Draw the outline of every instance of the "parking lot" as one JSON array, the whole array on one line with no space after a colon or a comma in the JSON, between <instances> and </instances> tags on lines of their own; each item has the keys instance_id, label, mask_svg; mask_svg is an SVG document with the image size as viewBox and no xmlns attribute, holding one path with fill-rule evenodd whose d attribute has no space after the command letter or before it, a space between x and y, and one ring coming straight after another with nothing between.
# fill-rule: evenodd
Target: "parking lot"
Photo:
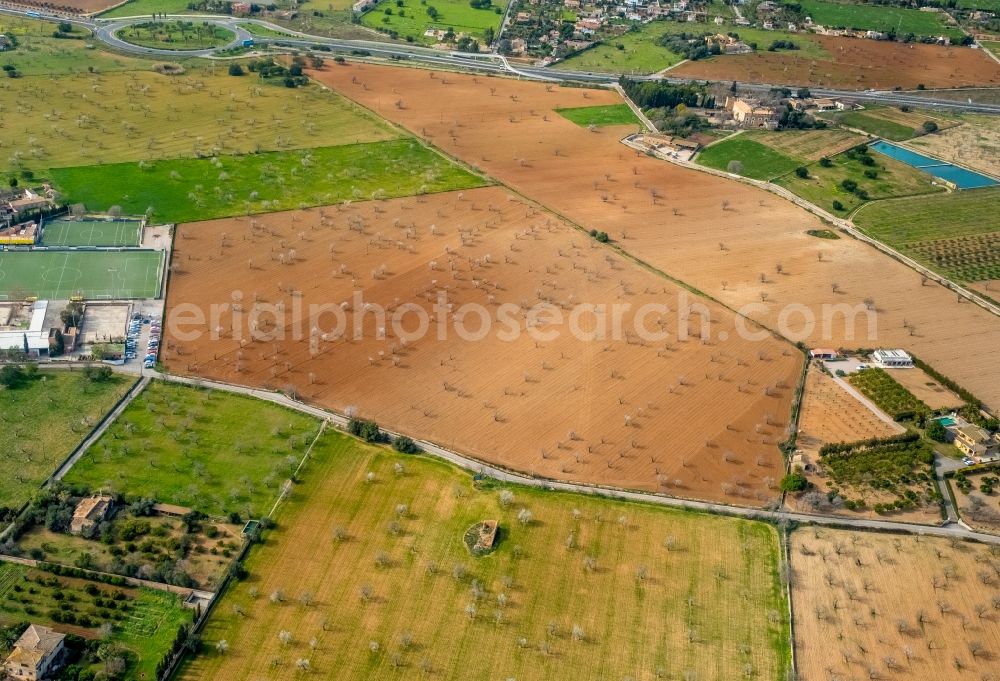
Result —
<instances>
[{"instance_id":1,"label":"parking lot","mask_svg":"<svg viewBox=\"0 0 1000 681\"><path fill-rule=\"evenodd\" d=\"M160 314L145 314L136 310L129 319L125 343L125 359L127 363L137 359L143 363L144 368L151 368L155 365L160 339Z\"/></svg>"}]
</instances>

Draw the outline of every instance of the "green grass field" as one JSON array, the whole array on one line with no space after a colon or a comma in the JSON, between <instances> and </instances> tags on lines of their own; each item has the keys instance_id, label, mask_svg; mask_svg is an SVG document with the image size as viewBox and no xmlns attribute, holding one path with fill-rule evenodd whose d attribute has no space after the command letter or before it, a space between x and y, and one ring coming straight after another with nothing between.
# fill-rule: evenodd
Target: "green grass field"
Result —
<instances>
[{"instance_id":1,"label":"green grass field","mask_svg":"<svg viewBox=\"0 0 1000 681\"><path fill-rule=\"evenodd\" d=\"M831 28L850 28L862 30L895 31L900 36L910 33L920 36L948 36L954 41L961 39L964 34L958 27L945 25L941 14L900 7L842 2L830 0L795 0L801 5L803 14L810 16L816 24Z\"/></svg>"},{"instance_id":2,"label":"green grass field","mask_svg":"<svg viewBox=\"0 0 1000 681\"><path fill-rule=\"evenodd\" d=\"M635 114L627 104L582 107L563 109L556 109L557 113L580 126L594 125L599 126L624 125L641 125Z\"/></svg>"},{"instance_id":3,"label":"green grass field","mask_svg":"<svg viewBox=\"0 0 1000 681\"><path fill-rule=\"evenodd\" d=\"M151 71L147 60L141 72L47 77L4 78L0 101L4 126L0 141L0 177L6 169L30 168L40 176L51 168L222 155L362 143L399 138L399 134L381 120L328 89L315 85L291 89L265 84L253 75L228 77L225 64L193 66L188 62L186 73L169 77ZM84 71L86 62L77 59L77 66Z\"/></svg>"},{"instance_id":4,"label":"green grass field","mask_svg":"<svg viewBox=\"0 0 1000 681\"><path fill-rule=\"evenodd\" d=\"M801 160L790 157L752 139L744 133L722 141L706 148L697 155L695 161L701 165L727 171L730 161L739 161L743 167L741 174L748 177L765 180L777 177L790 172L798 166L803 164Z\"/></svg>"},{"instance_id":5,"label":"green grass field","mask_svg":"<svg viewBox=\"0 0 1000 681\"><path fill-rule=\"evenodd\" d=\"M327 430L286 504L278 508L276 529L268 532L246 561L250 576L228 590L203 632L206 651L186 664L178 678L189 680L250 678L266 665L268 679L298 679L298 659L306 659L312 674L330 679L461 679L465 681L581 679L742 679L784 679L789 657L787 606L778 578L778 542L775 530L767 524L514 486L510 503L502 504L498 485L475 487L469 474L433 459L401 455L364 445ZM462 540L466 530L486 518L500 521L497 550L485 557L475 558ZM228 652L215 652L219 640L228 641ZM291 635L286 645L278 639L282 629ZM533 517L522 523L523 509Z\"/></svg>"},{"instance_id":6,"label":"green grass field","mask_svg":"<svg viewBox=\"0 0 1000 681\"><path fill-rule=\"evenodd\" d=\"M80 294L87 299L126 299L159 297L164 255L163 251L141 250L125 251L9 251L0 253L0 299L19 300L32 296L44 299L64 300Z\"/></svg>"},{"instance_id":7,"label":"green grass field","mask_svg":"<svg viewBox=\"0 0 1000 681\"><path fill-rule=\"evenodd\" d=\"M254 398L155 381L137 398L67 475L66 482L192 507L214 516L237 512L256 518L267 513L279 494L280 486L290 475L320 428L317 420Z\"/></svg>"},{"instance_id":8,"label":"green grass field","mask_svg":"<svg viewBox=\"0 0 1000 681\"><path fill-rule=\"evenodd\" d=\"M84 29L77 29L79 36L89 36L85 39L58 39L51 37L56 26L52 23L0 14L0 33L13 33L20 43L16 49L4 51L0 57L0 63L14 66L21 75L30 76L37 75L86 73L90 67L99 72L110 72L132 70L148 70L151 64L145 60L103 51L95 48L96 43ZM4 100L12 90L16 92L24 85L22 79L8 80L0 92L0 101ZM17 119L12 107L4 106L4 120ZM3 148L4 136L0 136L0 153Z\"/></svg>"},{"instance_id":9,"label":"green grass field","mask_svg":"<svg viewBox=\"0 0 1000 681\"><path fill-rule=\"evenodd\" d=\"M141 222L136 220L120 220L110 221L98 219L80 219L58 218L45 223L41 241L42 245L49 247L104 246L108 247L119 246L139 247L141 239Z\"/></svg>"},{"instance_id":10,"label":"green grass field","mask_svg":"<svg viewBox=\"0 0 1000 681\"><path fill-rule=\"evenodd\" d=\"M17 508L27 501L44 480L49 477L90 430L128 390L132 382L117 375L104 382L92 382L79 373L67 371L39 372L37 378L15 389L0 389L0 426L5 444L0 449L0 468L6 473L0 477L0 507Z\"/></svg>"},{"instance_id":11,"label":"green grass field","mask_svg":"<svg viewBox=\"0 0 1000 681\"><path fill-rule=\"evenodd\" d=\"M772 41L780 39L792 40L801 48L796 54L817 59L829 59L830 55L817 43L804 34L765 30L728 24L718 25L711 21L703 22L680 22L668 20L657 20L637 27L620 36L610 38L590 49L574 54L554 65L555 69L612 73L647 74L662 70L680 62L681 56L657 45L655 41L665 34L692 33L697 35L702 33L735 32L748 44L756 44L760 50L765 50Z\"/></svg>"},{"instance_id":12,"label":"green grass field","mask_svg":"<svg viewBox=\"0 0 1000 681\"><path fill-rule=\"evenodd\" d=\"M114 629L109 637L135 656L134 662L122 678L133 679L154 679L157 665L170 648L180 626L192 622L192 611L183 607L179 595L143 588L115 587L75 578L57 577L58 587L47 582L54 576L38 569L10 563L0 563L0 624L8 626L27 621L96 637L102 622L110 622ZM75 620L84 617L88 626L81 626L77 623L71 627L55 622L50 613L57 611L72 613ZM114 611L98 606L95 599L109 600L118 590L126 595L125 599L117 601ZM90 595L85 589L89 584L97 587L96 593ZM93 672L101 667L95 663Z\"/></svg>"},{"instance_id":13,"label":"green grass field","mask_svg":"<svg viewBox=\"0 0 1000 681\"><path fill-rule=\"evenodd\" d=\"M411 37L418 43L434 44L438 42L434 37L425 37L424 32L431 28L443 30L450 28L457 34L465 33L477 38L482 38L487 27L498 30L505 6L504 0L496 0L493 6L482 9L475 9L470 6L468 0L427 0L426 4L417 0L402 0L402 6L397 2L382 2L373 9L363 15L361 21L363 25L375 29L383 29L397 31L401 39ZM427 12L432 6L439 14L433 19Z\"/></svg>"},{"instance_id":14,"label":"green grass field","mask_svg":"<svg viewBox=\"0 0 1000 681\"><path fill-rule=\"evenodd\" d=\"M845 216L865 202L860 196L844 189L841 184L844 180L854 180L859 188L868 193L869 200L937 193L943 191L943 187L931 185L932 177L913 167L879 154L871 153L876 165L868 167L862 164L860 155L852 160L846 153L831 157L832 166L826 169L817 162L808 164L809 178L800 178L794 173L785 175L775 180L776 184L787 188L799 196L837 215ZM865 170L873 170L878 175L874 179L864 176ZM834 209L832 203L836 199L844 207L840 210Z\"/></svg>"},{"instance_id":15,"label":"green grass field","mask_svg":"<svg viewBox=\"0 0 1000 681\"><path fill-rule=\"evenodd\" d=\"M821 114L823 118L846 126L864 131L876 136L895 141L900 141L909 139L915 135L915 129L897 122L888 120L863 111L851 111L825 114Z\"/></svg>"},{"instance_id":16,"label":"green grass field","mask_svg":"<svg viewBox=\"0 0 1000 681\"><path fill-rule=\"evenodd\" d=\"M618 37L611 38L587 50L575 54L552 66L558 70L566 70L611 73L638 74L647 74L660 71L681 61L681 56L656 44L656 40L666 32L666 22L653 21Z\"/></svg>"},{"instance_id":17,"label":"green grass field","mask_svg":"<svg viewBox=\"0 0 1000 681\"><path fill-rule=\"evenodd\" d=\"M132 24L117 33L118 37L132 44L152 48L174 50L197 50L224 46L235 40L236 34L231 30L204 22L174 20L176 21L154 21Z\"/></svg>"},{"instance_id":18,"label":"green grass field","mask_svg":"<svg viewBox=\"0 0 1000 681\"><path fill-rule=\"evenodd\" d=\"M126 214L142 214L152 207L155 222L189 222L238 214L270 212L382 196L386 198L483 186L487 181L461 168L411 138L392 141L209 159L177 159L157 162L142 170L134 163L53 169L51 178L71 203L84 203L89 210L102 211L119 204Z\"/></svg>"},{"instance_id":19,"label":"green grass field","mask_svg":"<svg viewBox=\"0 0 1000 681\"><path fill-rule=\"evenodd\" d=\"M169 15L173 15L191 13L187 6L190 0L133 0L125 4L102 13L100 18L112 18L150 15L157 13L165 13Z\"/></svg>"},{"instance_id":20,"label":"green grass field","mask_svg":"<svg viewBox=\"0 0 1000 681\"><path fill-rule=\"evenodd\" d=\"M901 201L869 204L854 216L854 222L867 233L934 269L961 282L1000 279L1000 213L996 210L1000 197L1000 187L955 192Z\"/></svg>"},{"instance_id":21,"label":"green grass field","mask_svg":"<svg viewBox=\"0 0 1000 681\"><path fill-rule=\"evenodd\" d=\"M855 215L855 222L872 235L891 244L906 244L929 240L977 235L1000 231L1000 213L997 209L1000 201L1000 186L915 198L904 202L878 203L867 206Z\"/></svg>"},{"instance_id":22,"label":"green grass field","mask_svg":"<svg viewBox=\"0 0 1000 681\"><path fill-rule=\"evenodd\" d=\"M958 0L957 7L961 9L981 9L996 12L1000 12L1000 0Z\"/></svg>"}]
</instances>

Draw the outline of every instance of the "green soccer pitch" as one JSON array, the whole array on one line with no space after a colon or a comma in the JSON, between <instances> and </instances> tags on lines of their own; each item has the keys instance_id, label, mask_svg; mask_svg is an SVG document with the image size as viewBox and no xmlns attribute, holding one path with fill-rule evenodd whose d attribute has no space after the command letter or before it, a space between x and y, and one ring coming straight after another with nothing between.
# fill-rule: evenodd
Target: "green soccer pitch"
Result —
<instances>
[{"instance_id":1,"label":"green soccer pitch","mask_svg":"<svg viewBox=\"0 0 1000 681\"><path fill-rule=\"evenodd\" d=\"M0 251L0 300L16 300L32 297L43 299L68 299L74 296L81 296L85 299L118 299L155 298L159 296L164 255L163 251L143 250L115 251L37 251Z\"/></svg>"},{"instance_id":2,"label":"green soccer pitch","mask_svg":"<svg viewBox=\"0 0 1000 681\"><path fill-rule=\"evenodd\" d=\"M141 220L113 220L84 219L76 220L59 218L45 223L42 235L41 243L48 247L68 247L91 246L106 247L127 246L136 247L140 245Z\"/></svg>"}]
</instances>

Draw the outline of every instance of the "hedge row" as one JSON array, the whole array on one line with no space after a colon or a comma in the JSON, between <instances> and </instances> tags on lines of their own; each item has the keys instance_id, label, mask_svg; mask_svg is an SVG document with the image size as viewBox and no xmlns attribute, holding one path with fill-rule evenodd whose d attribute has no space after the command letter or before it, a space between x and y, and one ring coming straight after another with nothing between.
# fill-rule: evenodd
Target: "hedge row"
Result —
<instances>
[{"instance_id":1,"label":"hedge row","mask_svg":"<svg viewBox=\"0 0 1000 681\"><path fill-rule=\"evenodd\" d=\"M874 447L878 447L915 442L921 438L918 432L909 431L904 433L882 438L871 438L854 442L828 443L823 445L819 451L820 457L839 454L848 454L858 450L869 449Z\"/></svg>"}]
</instances>

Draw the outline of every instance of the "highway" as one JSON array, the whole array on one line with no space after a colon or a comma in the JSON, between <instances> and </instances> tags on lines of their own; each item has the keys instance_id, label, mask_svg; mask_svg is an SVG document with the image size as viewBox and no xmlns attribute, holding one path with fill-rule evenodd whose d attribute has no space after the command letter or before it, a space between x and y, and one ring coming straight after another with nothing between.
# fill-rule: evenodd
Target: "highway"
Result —
<instances>
[{"instance_id":1,"label":"highway","mask_svg":"<svg viewBox=\"0 0 1000 681\"><path fill-rule=\"evenodd\" d=\"M596 73L555 70L541 67L513 65L503 56L495 53L466 53L434 49L410 44L320 37L294 31L263 20L213 15L165 15L165 20L206 21L233 31L237 37L219 51L242 46L244 40L253 39L255 44L305 49L321 46L333 52L391 60L404 60L442 68L468 70L554 82L570 82L608 85L617 81L617 75ZM121 30L134 23L151 21L150 15L110 19L83 18L7 3L0 6L1 13L54 22L65 21L92 31L97 40L120 52L160 58L195 57L218 58L217 50L167 50L133 45L118 37ZM847 98L866 102L1000 115L1000 104L948 100L916 95L906 91L862 91L810 88L812 95L833 98ZM765 94L778 87L798 88L793 84L736 83L741 90ZM288 38L254 36L245 28L245 24L254 24L268 30L286 34ZM691 79L651 75L638 78L642 80L660 80L674 84L689 83Z\"/></svg>"}]
</instances>

